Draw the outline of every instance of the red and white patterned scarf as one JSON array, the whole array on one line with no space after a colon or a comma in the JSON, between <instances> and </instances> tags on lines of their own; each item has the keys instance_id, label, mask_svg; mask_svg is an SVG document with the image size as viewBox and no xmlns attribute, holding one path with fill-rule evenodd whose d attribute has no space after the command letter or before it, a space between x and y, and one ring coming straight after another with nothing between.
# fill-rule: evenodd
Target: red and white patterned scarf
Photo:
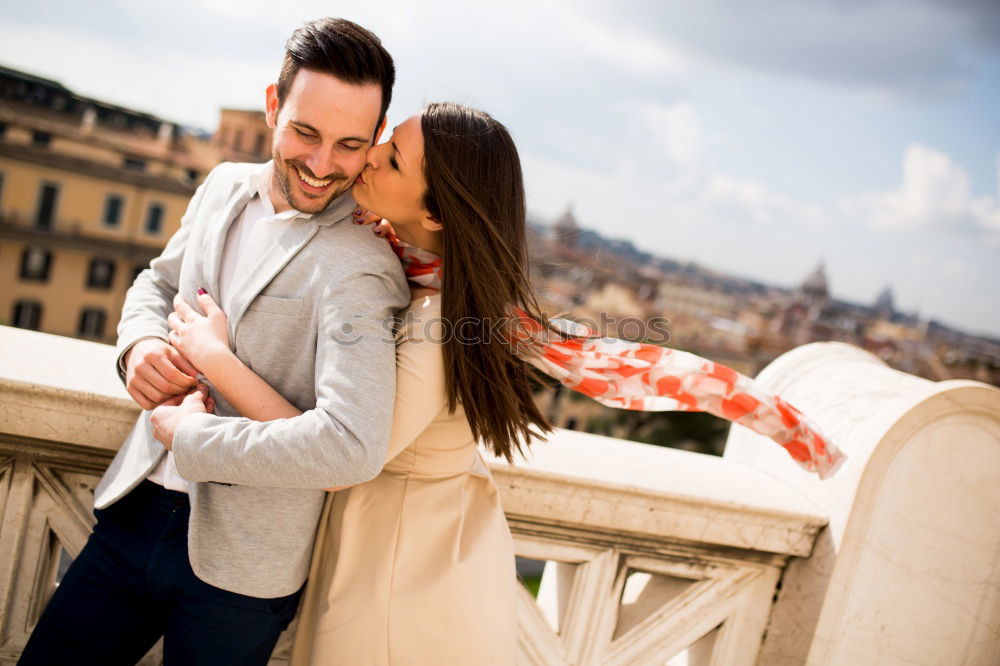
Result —
<instances>
[{"instance_id":1,"label":"red and white patterned scarf","mask_svg":"<svg viewBox=\"0 0 1000 666\"><path fill-rule=\"evenodd\" d=\"M793 406L762 388L752 379L726 366L683 351L657 345L596 336L587 326L563 319L552 319L550 323L568 337L552 335L538 322L519 311L523 328L539 346L514 345L518 357L569 388L610 407L642 411L702 411L732 421L770 438L783 447L800 466L824 479L833 475L846 459L846 455L820 434L818 428ZM401 261L408 279L414 286L440 290L442 286L443 262L441 257L401 241L389 229L380 233L386 238Z\"/></svg>"}]
</instances>

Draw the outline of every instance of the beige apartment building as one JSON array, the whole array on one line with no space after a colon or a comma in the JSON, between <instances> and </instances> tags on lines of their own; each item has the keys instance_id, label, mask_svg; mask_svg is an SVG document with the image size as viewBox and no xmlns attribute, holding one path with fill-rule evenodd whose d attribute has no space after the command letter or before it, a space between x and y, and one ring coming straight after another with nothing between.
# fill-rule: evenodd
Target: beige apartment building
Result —
<instances>
[{"instance_id":1,"label":"beige apartment building","mask_svg":"<svg viewBox=\"0 0 1000 666\"><path fill-rule=\"evenodd\" d=\"M176 230L190 197L209 170L221 160L265 161L270 153L270 134L261 112L224 110L215 138L200 135L154 116L74 94L56 82L0 67L0 324L113 343L124 297L135 276L156 257Z\"/></svg>"}]
</instances>

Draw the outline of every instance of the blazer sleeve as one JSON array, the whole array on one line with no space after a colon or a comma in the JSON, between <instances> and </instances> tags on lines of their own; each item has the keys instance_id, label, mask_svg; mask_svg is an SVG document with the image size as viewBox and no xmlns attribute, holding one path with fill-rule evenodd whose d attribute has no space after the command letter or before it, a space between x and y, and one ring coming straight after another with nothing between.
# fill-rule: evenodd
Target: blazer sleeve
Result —
<instances>
[{"instance_id":1,"label":"blazer sleeve","mask_svg":"<svg viewBox=\"0 0 1000 666\"><path fill-rule=\"evenodd\" d=\"M214 170L198 188L189 203L177 232L173 235L160 255L150 263L150 267L141 272L127 292L117 330L118 337L116 347L118 353L116 364L120 380L125 381L124 355L138 340L153 337L168 341L167 317L173 310L173 299L178 290L180 271L192 224L197 215Z\"/></svg>"},{"instance_id":2,"label":"blazer sleeve","mask_svg":"<svg viewBox=\"0 0 1000 666\"><path fill-rule=\"evenodd\" d=\"M397 262L390 271L362 274L326 288L320 299L320 327L317 333L315 383L316 407L293 418L262 422L240 417L222 417L212 414L198 414L185 418L175 432L173 447L177 469L184 478L197 482L209 481L266 487L315 488L358 484L376 476L383 466L391 430L396 371L396 356L392 322L397 311L409 302L408 293ZM275 339L275 345L285 345L289 354L304 353L291 342Z\"/></svg>"}]
</instances>

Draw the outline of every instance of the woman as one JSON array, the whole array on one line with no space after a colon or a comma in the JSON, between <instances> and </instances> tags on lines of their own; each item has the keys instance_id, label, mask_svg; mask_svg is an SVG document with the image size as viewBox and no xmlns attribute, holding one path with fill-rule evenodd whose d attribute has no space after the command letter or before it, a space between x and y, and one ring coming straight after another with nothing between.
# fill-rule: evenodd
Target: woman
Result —
<instances>
[{"instance_id":1,"label":"woman","mask_svg":"<svg viewBox=\"0 0 1000 666\"><path fill-rule=\"evenodd\" d=\"M492 478L477 452L477 440L509 460L522 443L551 430L532 400L529 365L604 403L632 409L707 410L774 437L806 468L830 475L843 460L793 408L727 367L667 348L594 338L582 327L558 334L571 323L545 323L529 288L526 269L524 188L516 149L504 127L484 113L454 104L434 104L397 127L389 142L373 148L353 190L358 204L393 223L388 235L411 280L414 297L397 336L397 395L387 465L375 480L333 493L322 518L293 655L294 664L512 664L516 642L514 559L511 538ZM230 352L225 317L207 293L198 296L204 317L180 301L171 319L171 341L243 415L260 420L291 417L299 413Z\"/></svg>"}]
</instances>

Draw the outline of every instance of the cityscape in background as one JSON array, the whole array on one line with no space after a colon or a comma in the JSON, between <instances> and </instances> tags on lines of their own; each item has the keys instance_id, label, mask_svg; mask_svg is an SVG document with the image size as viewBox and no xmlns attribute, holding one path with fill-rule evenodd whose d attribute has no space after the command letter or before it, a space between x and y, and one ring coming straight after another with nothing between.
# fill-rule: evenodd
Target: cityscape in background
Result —
<instances>
[{"instance_id":1,"label":"cityscape in background","mask_svg":"<svg viewBox=\"0 0 1000 666\"><path fill-rule=\"evenodd\" d=\"M126 290L178 228L187 202L207 173L221 161L265 161L270 158L271 135L261 111L221 109L218 129L210 134L146 114L76 94L57 82L0 66L0 324L112 344ZM894 368L932 380L972 379L1000 386L1000 339L968 334L935 321L932 315L896 311L891 284L871 304L852 303L835 298L822 263L793 289L773 286L644 252L630 242L606 238L581 226L571 208L555 221L529 220L529 246L533 284L548 313L608 324L602 334L663 343L718 361L751 376L787 350L814 341L844 341L872 352ZM607 408L569 391L540 391L537 400L556 426L721 455L729 423L705 414L631 412Z\"/></svg>"}]
</instances>

